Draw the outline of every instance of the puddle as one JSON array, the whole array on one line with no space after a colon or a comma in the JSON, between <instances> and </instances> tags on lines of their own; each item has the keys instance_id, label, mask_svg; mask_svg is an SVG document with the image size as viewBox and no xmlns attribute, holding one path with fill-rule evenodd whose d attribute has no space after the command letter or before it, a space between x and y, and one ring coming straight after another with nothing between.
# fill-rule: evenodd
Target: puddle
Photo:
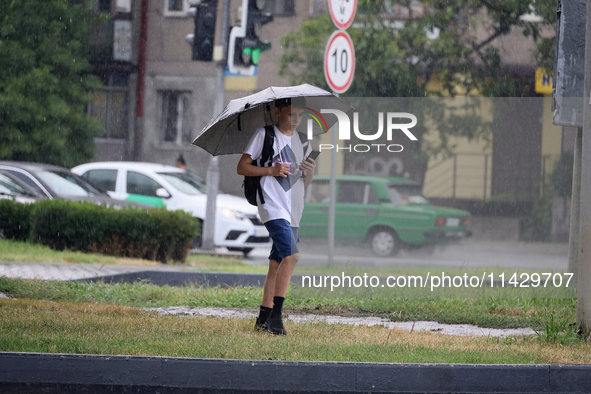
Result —
<instances>
[{"instance_id":1,"label":"puddle","mask_svg":"<svg viewBox=\"0 0 591 394\"><path fill-rule=\"evenodd\" d=\"M286 318L296 323L313 322L325 322L329 324L344 324L362 326L371 326L380 325L390 329L398 329L419 332L423 331L434 332L447 335L467 336L504 337L527 335L534 335L535 333L531 328L503 329L485 328L467 324L443 324L431 321L401 322L393 322L377 317L345 317L329 315L320 315L300 313L289 313ZM144 308L146 310L156 312L163 316L168 315L205 316L224 318L232 318L255 319L259 310L249 309L182 307Z\"/></svg>"}]
</instances>

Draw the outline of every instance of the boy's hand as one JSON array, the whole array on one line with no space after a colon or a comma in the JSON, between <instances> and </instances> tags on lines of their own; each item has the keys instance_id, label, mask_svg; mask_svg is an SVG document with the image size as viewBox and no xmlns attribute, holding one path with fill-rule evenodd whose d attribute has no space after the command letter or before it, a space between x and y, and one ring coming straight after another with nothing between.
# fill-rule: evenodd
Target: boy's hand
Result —
<instances>
[{"instance_id":1,"label":"boy's hand","mask_svg":"<svg viewBox=\"0 0 591 394\"><path fill-rule=\"evenodd\" d=\"M304 171L306 175L314 173L314 169L316 165L316 163L313 159L309 158L307 159L302 161L300 165L300 169Z\"/></svg>"},{"instance_id":2,"label":"boy's hand","mask_svg":"<svg viewBox=\"0 0 591 394\"><path fill-rule=\"evenodd\" d=\"M290 171L291 164L289 163L281 163L272 167L271 168L271 174L272 176L276 176L287 177Z\"/></svg>"}]
</instances>

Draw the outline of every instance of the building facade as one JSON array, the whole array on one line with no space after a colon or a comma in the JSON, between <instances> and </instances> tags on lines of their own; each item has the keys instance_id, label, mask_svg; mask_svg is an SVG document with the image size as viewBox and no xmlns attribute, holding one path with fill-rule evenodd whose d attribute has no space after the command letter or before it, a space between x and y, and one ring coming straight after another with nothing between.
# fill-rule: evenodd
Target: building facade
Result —
<instances>
[{"instance_id":1,"label":"building facade","mask_svg":"<svg viewBox=\"0 0 591 394\"><path fill-rule=\"evenodd\" d=\"M190 170L205 178L211 156L200 148L193 146L191 142L214 115L214 104L216 92L216 62L200 62L191 60L191 48L185 41L185 36L194 31L194 20L186 14L190 7L189 0L95 0L93 6L96 12L109 12L113 19L98 27L92 37L94 71L103 80L103 87L95 93L88 110L90 114L103 122L103 131L96 141L99 150L93 161L132 160L174 165L178 156L183 156ZM290 31L297 30L303 21L314 13L314 0L267 0L266 9L274 14L274 21L264 26L262 38L272 43L272 50L263 53L254 90L228 90L224 92L224 102L270 86L286 86L288 81L278 76L278 66L281 53L281 37ZM241 180L235 169L239 157L234 155L220 158L221 189L236 194L241 193ZM231 25L237 24L242 0L231 0ZM220 43L224 0L219 0L216 44Z\"/></svg>"}]
</instances>

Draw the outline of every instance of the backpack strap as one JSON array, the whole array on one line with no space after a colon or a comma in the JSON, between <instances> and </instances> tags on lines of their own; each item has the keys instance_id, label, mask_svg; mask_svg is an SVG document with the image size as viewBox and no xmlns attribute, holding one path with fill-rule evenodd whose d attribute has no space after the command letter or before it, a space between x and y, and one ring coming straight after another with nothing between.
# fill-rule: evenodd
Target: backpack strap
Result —
<instances>
[{"instance_id":1,"label":"backpack strap","mask_svg":"<svg viewBox=\"0 0 591 394\"><path fill-rule=\"evenodd\" d=\"M273 125L266 125L265 128L265 134L262 152L260 160L255 165L262 167L269 167L271 163L273 156L274 151L273 146L275 135L275 133ZM258 179L256 183L256 194L258 194L260 203L264 205L265 201L263 195L262 188L260 184L260 178L262 177L257 177Z\"/></svg>"},{"instance_id":2,"label":"backpack strap","mask_svg":"<svg viewBox=\"0 0 591 394\"><path fill-rule=\"evenodd\" d=\"M306 134L299 132L297 132L301 142L303 150L303 154L305 155L306 154L306 150L310 142L308 139Z\"/></svg>"},{"instance_id":3,"label":"backpack strap","mask_svg":"<svg viewBox=\"0 0 591 394\"><path fill-rule=\"evenodd\" d=\"M259 161L259 167L268 167L270 163L269 164L269 160L272 160L273 154L274 153L273 148L274 140L275 136L274 125L266 125L265 128L265 135L261 157Z\"/></svg>"}]
</instances>

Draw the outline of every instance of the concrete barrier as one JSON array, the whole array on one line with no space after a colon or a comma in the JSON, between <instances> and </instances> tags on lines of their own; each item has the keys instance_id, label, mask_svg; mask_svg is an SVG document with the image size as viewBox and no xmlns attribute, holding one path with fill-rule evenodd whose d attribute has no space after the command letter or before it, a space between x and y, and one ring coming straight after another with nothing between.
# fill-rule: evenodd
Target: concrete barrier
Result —
<instances>
[{"instance_id":1,"label":"concrete barrier","mask_svg":"<svg viewBox=\"0 0 591 394\"><path fill-rule=\"evenodd\" d=\"M267 393L271 394L304 393L332 394L347 393L557 393L591 393L591 365L482 365L460 364L397 364L375 363L263 361L154 357L13 353L0 352L0 393L111 393L115 392L220 394L225 393Z\"/></svg>"}]
</instances>

